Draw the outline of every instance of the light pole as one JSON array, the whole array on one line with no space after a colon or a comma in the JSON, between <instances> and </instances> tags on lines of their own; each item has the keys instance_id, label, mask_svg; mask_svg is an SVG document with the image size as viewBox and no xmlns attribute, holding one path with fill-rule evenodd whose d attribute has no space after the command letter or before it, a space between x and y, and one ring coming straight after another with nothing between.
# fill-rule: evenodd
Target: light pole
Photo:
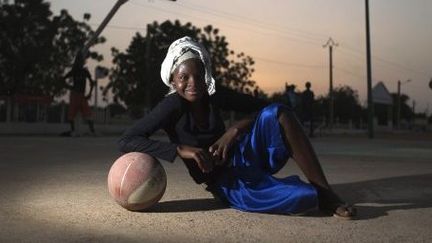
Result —
<instances>
[{"instance_id":1,"label":"light pole","mask_svg":"<svg viewBox=\"0 0 432 243\"><path fill-rule=\"evenodd\" d=\"M365 0L366 26L366 50L367 72L367 87L368 119L368 136L370 139L374 138L374 122L373 124L374 110L372 96L372 79L371 58L370 36L369 15L369 0Z\"/></svg>"},{"instance_id":2,"label":"light pole","mask_svg":"<svg viewBox=\"0 0 432 243\"><path fill-rule=\"evenodd\" d=\"M329 126L330 130L331 130L333 126L334 110L334 106L333 87L333 46L337 47L339 43L334 42L332 38L329 38L329 39L325 45L323 45L323 48L329 47Z\"/></svg>"},{"instance_id":3,"label":"light pole","mask_svg":"<svg viewBox=\"0 0 432 243\"><path fill-rule=\"evenodd\" d=\"M397 92L397 127L399 131L400 129L400 122L401 104L401 85L412 81L409 79L403 82L402 83L399 79L398 81Z\"/></svg>"}]
</instances>

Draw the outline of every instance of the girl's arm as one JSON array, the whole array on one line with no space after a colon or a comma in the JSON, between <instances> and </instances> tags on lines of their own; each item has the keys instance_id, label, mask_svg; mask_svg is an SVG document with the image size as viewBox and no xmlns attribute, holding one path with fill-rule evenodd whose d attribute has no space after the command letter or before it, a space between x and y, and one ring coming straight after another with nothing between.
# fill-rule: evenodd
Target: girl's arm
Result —
<instances>
[{"instance_id":1,"label":"girl's arm","mask_svg":"<svg viewBox=\"0 0 432 243\"><path fill-rule=\"evenodd\" d=\"M231 89L221 86L217 87L217 93L212 98L215 103L220 109L233 111L247 113L248 117L237 122L228 129L223 136L218 139L213 145L209 147L209 152L219 160L218 162L223 163L227 158L228 151L237 138L249 130L253 123L259 110L268 105L267 101L245 94L237 92Z\"/></svg>"},{"instance_id":2,"label":"girl's arm","mask_svg":"<svg viewBox=\"0 0 432 243\"><path fill-rule=\"evenodd\" d=\"M248 131L254 120L255 119L250 118L248 119L244 119L236 123L232 126L211 146L210 146L208 151L201 148L184 145L177 145L177 152L180 157L186 159L193 159L197 164L200 169L205 173L212 171L215 164L218 165L223 164L226 160L229 149L234 142L239 136Z\"/></svg>"},{"instance_id":3,"label":"girl's arm","mask_svg":"<svg viewBox=\"0 0 432 243\"><path fill-rule=\"evenodd\" d=\"M72 77L72 71L69 71L62 79L63 82L65 87L68 89L72 89L73 87L73 85L70 85L67 81L68 78Z\"/></svg>"},{"instance_id":4,"label":"girl's arm","mask_svg":"<svg viewBox=\"0 0 432 243\"><path fill-rule=\"evenodd\" d=\"M154 132L172 122L173 119L176 119L176 113L181 110L181 102L176 94L167 97L160 103L148 114L138 121L134 126L127 130L118 142L119 147L122 152L142 152L167 161L173 162L178 154L182 159L191 159L195 161L200 169L205 173L209 172L213 169L214 159L207 150L201 148L184 145L179 145L174 143L161 141L150 139L150 137Z\"/></svg>"},{"instance_id":5,"label":"girl's arm","mask_svg":"<svg viewBox=\"0 0 432 243\"><path fill-rule=\"evenodd\" d=\"M180 157L184 159L192 159L195 161L202 172L207 173L213 170L213 168L215 160L211 154L208 151L201 148L189 146L187 145L178 145L177 148L177 152Z\"/></svg>"},{"instance_id":6,"label":"girl's arm","mask_svg":"<svg viewBox=\"0 0 432 243\"><path fill-rule=\"evenodd\" d=\"M89 81L90 89L88 93L85 97L87 98L85 99L90 99L94 88L98 89L97 88L99 87L95 87L96 85L96 81L92 79L91 75L88 69L87 68L85 69L86 73L86 77Z\"/></svg>"},{"instance_id":7,"label":"girl's arm","mask_svg":"<svg viewBox=\"0 0 432 243\"><path fill-rule=\"evenodd\" d=\"M209 147L209 151L213 156L217 158L216 163L222 163L226 161L228 152L232 145L236 140L240 136L249 130L253 123L255 119L253 118L247 118L237 122L230 127L213 145Z\"/></svg>"},{"instance_id":8,"label":"girl's arm","mask_svg":"<svg viewBox=\"0 0 432 243\"><path fill-rule=\"evenodd\" d=\"M174 95L172 95L165 98L149 113L142 118L133 126L127 130L119 140L118 144L120 151L127 153L128 152L142 152L161 159L172 162L174 161L177 154L177 144L168 142L150 139L150 136L156 131L162 128L169 123L172 118L174 113L180 109L180 103Z\"/></svg>"}]
</instances>

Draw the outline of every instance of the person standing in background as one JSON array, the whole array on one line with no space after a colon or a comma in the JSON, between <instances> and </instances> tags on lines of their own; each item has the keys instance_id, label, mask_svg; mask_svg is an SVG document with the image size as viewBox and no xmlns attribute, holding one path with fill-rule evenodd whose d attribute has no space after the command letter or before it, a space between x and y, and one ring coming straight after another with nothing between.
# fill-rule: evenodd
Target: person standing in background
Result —
<instances>
[{"instance_id":1,"label":"person standing in background","mask_svg":"<svg viewBox=\"0 0 432 243\"><path fill-rule=\"evenodd\" d=\"M312 90L311 92L311 83L307 81L305 85L306 89L302 94L301 98L302 102L302 123L305 127L306 123L309 123L309 137L313 137L314 136L313 131L313 114L314 98L314 94Z\"/></svg>"},{"instance_id":2,"label":"person standing in background","mask_svg":"<svg viewBox=\"0 0 432 243\"><path fill-rule=\"evenodd\" d=\"M285 85L285 95L287 100L288 106L292 108L295 111L298 104L298 98L296 93L295 92L295 85L288 85L286 82Z\"/></svg>"},{"instance_id":3,"label":"person standing in background","mask_svg":"<svg viewBox=\"0 0 432 243\"><path fill-rule=\"evenodd\" d=\"M65 132L60 135L65 136L73 136L75 131L75 126L74 119L79 111L81 115L86 121L89 126L90 131L92 135L95 135L95 130L93 120L91 119L92 113L88 103L88 100L91 96L95 83L91 76L89 71L85 66L85 59L78 55L75 61L71 71L68 72L64 78L65 84L68 89L70 89L70 99L68 115L68 120L70 124L71 129L69 132ZM85 95L86 85L87 78L90 83L90 90L88 94L89 95ZM67 79L72 79L72 84L68 84Z\"/></svg>"}]
</instances>

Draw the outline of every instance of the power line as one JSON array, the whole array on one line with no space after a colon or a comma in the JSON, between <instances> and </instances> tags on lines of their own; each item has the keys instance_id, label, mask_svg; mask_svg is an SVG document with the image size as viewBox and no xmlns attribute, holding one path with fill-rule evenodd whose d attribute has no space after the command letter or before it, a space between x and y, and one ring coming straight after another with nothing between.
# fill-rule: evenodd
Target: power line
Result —
<instances>
[{"instance_id":1,"label":"power line","mask_svg":"<svg viewBox=\"0 0 432 243\"><path fill-rule=\"evenodd\" d=\"M297 63L290 63L272 59L257 56L253 56L253 59L262 61L268 63L279 65L288 66L292 66L302 68L310 68L323 69L327 67L323 65L313 65ZM333 66L334 69L357 78L365 79L366 77L365 75L354 72L337 66ZM114 29L127 30L146 30L146 27L131 27L127 26L111 25L107 25L106 28ZM414 86L420 87L421 83L417 82ZM92 23L88 25L94 26L98 26L98 24ZM341 51L340 49L339 52Z\"/></svg>"},{"instance_id":2,"label":"power line","mask_svg":"<svg viewBox=\"0 0 432 243\"><path fill-rule=\"evenodd\" d=\"M290 34L285 31L281 31L268 26L264 26L258 22L254 23L248 23L244 21L238 20L233 20L235 22L249 26L253 26L253 30L249 28L250 32L255 34L259 32L263 35L267 36L270 34L274 35L275 33L280 36L289 40L292 41L310 44L315 45L319 44L316 38L305 37L297 36L294 37ZM187 17L192 18L203 20L207 22L211 22L208 18L204 18L196 16L192 16L179 12L171 11L153 6L154 5L145 5L140 3L132 2L131 3L137 6L154 9L163 12L165 12L176 15L182 15ZM240 29L238 25L230 25L225 22L221 24L230 27L236 30L243 30L248 29L243 26ZM214 16L219 20L221 16L226 21L226 16L215 14L210 14ZM202 10L190 8L179 4L179 6L190 9L196 11L203 12ZM257 28L263 30L268 32L257 31ZM268 31L272 32L274 33L269 33Z\"/></svg>"},{"instance_id":3,"label":"power line","mask_svg":"<svg viewBox=\"0 0 432 243\"><path fill-rule=\"evenodd\" d=\"M372 55L372 58L377 60L388 65L390 65L398 68L402 68L406 70L411 72L420 74L428 76L430 76L430 74L427 74L427 73L420 70L415 69L411 67L406 66L386 59L375 55ZM353 48L348 45L343 45L345 46L340 46L342 47L349 51L350 51L356 55L363 57L365 56L364 52L361 51L357 49Z\"/></svg>"},{"instance_id":4,"label":"power line","mask_svg":"<svg viewBox=\"0 0 432 243\"><path fill-rule=\"evenodd\" d=\"M149 8L162 12L177 15L175 16L181 15L188 18L197 19L207 22L209 22L209 19L197 16L188 15L183 13L179 12L172 11L160 8L150 5L145 5L138 3L130 2L133 4L137 6L145 8ZM238 26L231 25L224 23L221 25L224 25L234 29L238 30ZM257 30L251 29L250 28L251 32L255 32ZM241 29L244 30L244 29L245 28Z\"/></svg>"},{"instance_id":5,"label":"power line","mask_svg":"<svg viewBox=\"0 0 432 243\"><path fill-rule=\"evenodd\" d=\"M261 60L261 61L270 63L288 66L292 66L304 68L325 68L325 66L321 65L313 65L296 63L292 63L284 62L272 59L265 58L261 57L253 56L252 58L256 60ZM125 26L111 25L107 25L106 28L110 28L124 30L145 30L148 28L144 27L131 27ZM97 26L97 24L92 23L89 25L93 26Z\"/></svg>"},{"instance_id":6,"label":"power line","mask_svg":"<svg viewBox=\"0 0 432 243\"><path fill-rule=\"evenodd\" d=\"M327 68L323 65L314 65L295 63L290 63L272 59L261 57L255 56L253 57L255 60L259 60L265 62L279 65L290 66L298 67L303 68L315 68L320 69ZM126 26L112 25L108 24L106 28L125 30L141 30L145 31L147 27L134 27ZM336 66L333 66L334 68L335 69L343 72L352 76L353 76L364 79L366 77L365 76ZM88 25L94 26L98 26L98 24L92 23ZM344 52L345 51L339 50L340 51Z\"/></svg>"},{"instance_id":7,"label":"power line","mask_svg":"<svg viewBox=\"0 0 432 243\"><path fill-rule=\"evenodd\" d=\"M319 42L323 37L326 37L326 35L317 33L308 32L300 29L292 28L261 20L258 21L254 18L249 18L251 17L237 15L229 12L218 10L212 9L207 6L200 5L196 4L192 4L185 2L179 2L175 5L181 7L195 11L203 12L203 11L215 16L219 17L235 19L236 22L241 22L241 23L253 25L255 27L258 25L263 26L267 29L279 29L276 31L285 32L289 29L293 32L297 32L308 37L305 38L315 39L314 40Z\"/></svg>"},{"instance_id":8,"label":"power line","mask_svg":"<svg viewBox=\"0 0 432 243\"><path fill-rule=\"evenodd\" d=\"M301 34L306 35L306 37L299 37L304 38L309 39L309 41L303 41L303 43L316 44L320 37L325 35L320 34L302 31L284 26L279 25L263 21L258 21L255 19L244 16L237 15L223 11L211 9L205 6L199 5L188 4L183 2L178 4L178 6L193 10L202 12L203 11L211 14L214 16L218 16L226 18L237 19L234 21L254 26L255 27L259 26L268 30L272 30L283 34L287 34L286 29L290 29ZM402 68L411 72L429 76L426 72L421 71L383 58L372 54L372 58L384 63L398 68ZM364 52L352 47L345 45L342 47L356 55L363 57L365 56ZM313 36L315 37L308 37Z\"/></svg>"},{"instance_id":9,"label":"power line","mask_svg":"<svg viewBox=\"0 0 432 243\"><path fill-rule=\"evenodd\" d=\"M307 37L298 37L286 36L290 34L285 31L278 30L277 28L284 28L289 29L288 27L277 25L267 22L259 22L255 19L236 15L222 11L213 10L200 5L182 4L177 4L175 5L195 11L206 12L216 17L228 18L236 22L247 25L253 25L254 28L264 29L274 33L265 32L254 29L243 27L239 29L252 33L267 36L270 34L275 35L275 34L290 41L313 45L318 45L319 43L315 41L317 38ZM140 3L132 2L131 3L137 6L148 8L167 13L176 15L176 16L180 15L191 18L203 20L208 22L209 19L194 15L195 16L188 15L180 12L172 11L151 5L145 5ZM424 72L400 64L374 55L373 58L380 62L396 68L402 68L408 71L424 75L429 75ZM340 46L343 53L346 54L364 58L364 53L348 45L345 44ZM302 64L293 64L262 58L256 58L264 61L277 64L304 67L309 67ZM115 29L134 30L145 30L146 28L109 25L108 27ZM320 34L313 33L297 30L293 30L305 34L303 35L318 36L323 36ZM239 30L238 26L228 24L225 22L221 25L238 30ZM265 24L273 25L275 28L270 27ZM314 68L314 65L308 65L313 68ZM306 38L307 40L299 38Z\"/></svg>"},{"instance_id":10,"label":"power line","mask_svg":"<svg viewBox=\"0 0 432 243\"><path fill-rule=\"evenodd\" d=\"M127 26L111 25L107 25L107 28L115 29L126 30L145 30L148 28L144 27L131 27ZM98 26L98 24L92 23L88 24L91 26Z\"/></svg>"},{"instance_id":11,"label":"power line","mask_svg":"<svg viewBox=\"0 0 432 243\"><path fill-rule=\"evenodd\" d=\"M258 57L255 56L254 59L260 60L266 62L282 65L288 66L292 66L304 68L317 68L319 69L326 68L325 66L321 65L312 65L304 64L294 63L290 63L274 60L266 58Z\"/></svg>"},{"instance_id":12,"label":"power line","mask_svg":"<svg viewBox=\"0 0 432 243\"><path fill-rule=\"evenodd\" d=\"M131 4L144 8L150 8L159 11L171 14L174 14L175 16L179 15L183 15L183 16L191 18L200 19L205 21L209 21L207 19L195 16L186 15L186 14L178 12L172 11L165 9L159 8L155 6L151 5L146 5L139 3L134 2L130 2Z\"/></svg>"},{"instance_id":13,"label":"power line","mask_svg":"<svg viewBox=\"0 0 432 243\"><path fill-rule=\"evenodd\" d=\"M290 30L291 33L294 32L298 35L303 35L305 38L319 42L324 35L308 32L301 30L296 29L285 26L278 25L274 23L267 22L262 20L258 21L256 19L245 16L241 16L226 12L218 10L211 9L201 5L195 5L184 2L178 4L178 6L196 11L202 12L203 11L208 13L214 16L218 16L231 19L237 22L249 25L253 25L254 27L259 26L266 29L270 29L276 31L284 33L288 33L287 30Z\"/></svg>"},{"instance_id":14,"label":"power line","mask_svg":"<svg viewBox=\"0 0 432 243\"><path fill-rule=\"evenodd\" d=\"M341 71L347 74L349 74L356 77L363 79L367 78L366 77L366 76L350 71L347 70L339 67L334 66L334 69Z\"/></svg>"}]
</instances>

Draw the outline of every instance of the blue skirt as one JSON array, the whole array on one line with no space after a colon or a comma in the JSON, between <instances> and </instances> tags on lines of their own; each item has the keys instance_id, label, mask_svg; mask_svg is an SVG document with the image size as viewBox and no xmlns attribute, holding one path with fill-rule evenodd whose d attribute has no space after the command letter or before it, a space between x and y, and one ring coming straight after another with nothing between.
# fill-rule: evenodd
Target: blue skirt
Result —
<instances>
[{"instance_id":1,"label":"blue skirt","mask_svg":"<svg viewBox=\"0 0 432 243\"><path fill-rule=\"evenodd\" d=\"M281 128L278 119L278 114L281 109L289 109L285 106L280 104L273 104L264 108L259 114L251 131L243 136L234 146L231 151L231 162L226 171L220 175L213 186L216 193L232 207L243 211L286 214L295 214L300 213L317 208L318 203L316 190L313 186L300 180L299 176L291 176L284 178L277 178L272 175L277 173L286 163L291 154L287 149L282 138Z\"/></svg>"}]
</instances>

